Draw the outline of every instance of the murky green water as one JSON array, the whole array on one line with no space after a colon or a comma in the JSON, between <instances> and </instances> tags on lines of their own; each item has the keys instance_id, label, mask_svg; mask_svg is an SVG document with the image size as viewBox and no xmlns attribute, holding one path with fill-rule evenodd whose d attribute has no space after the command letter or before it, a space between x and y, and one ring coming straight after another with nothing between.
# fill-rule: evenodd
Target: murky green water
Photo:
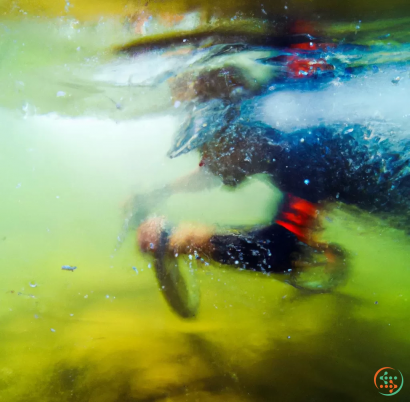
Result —
<instances>
[{"instance_id":1,"label":"murky green water","mask_svg":"<svg viewBox=\"0 0 410 402\"><path fill-rule=\"evenodd\" d=\"M306 294L273 277L226 268L199 265L197 270L202 296L200 313L196 321L183 321L172 314L159 292L149 257L140 254L131 233L119 250L114 251L122 217L122 206L130 195L160 187L188 172L199 163L195 152L171 161L165 156L179 121L166 88L147 89L115 84L104 78L116 69L118 61L107 49L113 44L126 41L129 34L116 19L82 25L70 20L34 20L4 21L0 24L0 170L0 274L0 400L11 402L87 401L91 402L164 401L369 401L380 397L372 381L377 369L387 366L399 369L407 380L410 374L409 352L410 240L406 234L369 215L339 206L330 212L325 237L344 246L351 253L352 267L347 284L331 294ZM247 224L268 222L278 193L256 177L236 192L220 189L194 194L175 195L157 208L171 219L224 224ZM395 399L409 400L407 385ZM61 265L77 265L76 272L61 271Z\"/></svg>"}]
</instances>

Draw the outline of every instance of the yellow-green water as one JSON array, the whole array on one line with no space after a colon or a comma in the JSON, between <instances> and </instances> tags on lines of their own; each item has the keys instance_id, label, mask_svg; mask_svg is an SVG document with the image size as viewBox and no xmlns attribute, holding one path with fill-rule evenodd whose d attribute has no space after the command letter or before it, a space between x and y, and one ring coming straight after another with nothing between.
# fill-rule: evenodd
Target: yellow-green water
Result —
<instances>
[{"instance_id":1,"label":"yellow-green water","mask_svg":"<svg viewBox=\"0 0 410 402\"><path fill-rule=\"evenodd\" d=\"M114 57L103 49L126 38L119 21L108 20L79 27L71 21L30 19L22 22L1 22L0 109L0 400L10 402L234 401L372 401L382 397L373 384L373 376L380 367L394 367L403 372L405 384L410 377L409 349L410 243L408 236L371 216L341 207L332 210L325 237L344 246L351 253L352 267L347 284L331 294L306 294L283 283L282 279L227 268L198 266L197 273L201 290L201 307L197 320L185 322L172 314L159 292L149 257L139 254L131 233L121 248L114 253L117 235L122 223L121 206L131 194L161 187L197 166L199 156L194 153L171 161L165 157L178 120L165 106L164 93L137 92L124 94L124 88L92 83L93 72ZM175 195L157 209L171 219L224 224L267 222L276 191L254 178L236 193L220 189L195 194ZM117 94L124 106L119 110L106 98ZM396 400L409 400L406 383ZM60 270L64 264L79 266L75 273ZM156 115L143 113L144 107Z\"/></svg>"}]
</instances>

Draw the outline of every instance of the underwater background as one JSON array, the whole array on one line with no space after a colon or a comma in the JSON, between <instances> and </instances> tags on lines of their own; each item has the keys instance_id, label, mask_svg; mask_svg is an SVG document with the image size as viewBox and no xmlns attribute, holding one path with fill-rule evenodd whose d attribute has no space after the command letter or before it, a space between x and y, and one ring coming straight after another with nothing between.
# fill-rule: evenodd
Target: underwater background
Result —
<instances>
[{"instance_id":1,"label":"underwater background","mask_svg":"<svg viewBox=\"0 0 410 402\"><path fill-rule=\"evenodd\" d=\"M373 382L374 373L386 366L401 370L405 383L410 375L409 305L410 291L410 241L407 232L393 228L388 221L338 203L327 213L325 238L342 245L350 254L351 265L348 281L332 293L312 294L290 287L281 277L198 263L196 273L201 291L201 307L197 320L185 321L173 314L163 299L153 271L151 257L139 253L132 231L119 248L116 240L123 221L122 208L130 196L162 187L198 166L199 155L192 153L171 161L166 155L180 120L166 85L153 88L128 85L135 64L111 51L115 47L134 38L124 21L126 3L105 2L61 4L21 2L1 5L3 12L0 34L0 400L9 402L41 402L222 401L368 401L381 397ZM223 188L192 194L176 194L158 206L156 212L176 222L185 220L229 226L269 223L280 195L263 177L252 177L235 192ZM327 25L334 37L352 36L357 44L375 44L383 61L399 54L399 63L387 70L386 94L405 106L408 86L406 4L397 2L403 18L359 22L353 18L370 4L361 2L354 13L347 4L326 12L334 18ZM138 75L148 74L160 64L155 56L146 55L138 61ZM401 87L391 84L396 69L403 78ZM395 399L409 400L406 383ZM358 88L353 88L343 96L345 105ZM74 273L60 269L63 265L78 266ZM383 15L385 2L373 8ZM326 7L317 2L315 13ZM177 11L186 11L185 2ZM390 17L399 15L396 8ZM179 256L181 264L189 263Z\"/></svg>"}]
</instances>

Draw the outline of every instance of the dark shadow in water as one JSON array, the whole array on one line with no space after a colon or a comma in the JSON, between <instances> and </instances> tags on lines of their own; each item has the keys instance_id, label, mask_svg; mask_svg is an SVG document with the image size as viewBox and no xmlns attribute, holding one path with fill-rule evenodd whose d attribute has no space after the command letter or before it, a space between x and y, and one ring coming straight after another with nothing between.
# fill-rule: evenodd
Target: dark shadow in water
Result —
<instances>
[{"instance_id":1,"label":"dark shadow in water","mask_svg":"<svg viewBox=\"0 0 410 402\"><path fill-rule=\"evenodd\" d=\"M241 360L241 349L236 353L233 344L226 350L226 339L219 340L218 336L224 337L224 332L193 333L177 334L177 338L186 346L180 354L167 354L154 370L162 371L162 365L175 364L176 369L183 369L181 376L175 384L164 384L158 390L158 382L147 384L146 368L138 365L138 360L134 365L120 364L136 357L135 351L131 350L102 357L100 361L90 358L79 367L63 361L50 368L49 372L39 373L38 388L24 391L22 396L12 402L83 402L96 401L123 402L236 400L263 402L272 400L317 402L340 401L369 401L379 397L373 382L373 376L380 367L388 366L400 369L405 378L410 371L409 346L403 341L395 340L387 323L383 322L357 320L355 312L364 305L361 300L335 293L327 296L331 315L323 331L311 333L302 331L289 339L278 339L278 330L268 324L260 328L260 332L270 338L271 347L260 349L252 359ZM408 393L405 386L399 395L394 396L396 401L408 400ZM193 355L205 370L196 371L198 364L191 360ZM162 344L168 340L165 333L158 341ZM291 307L297 307L298 301L295 297ZM238 341L247 334L237 333ZM258 328L249 328L249 332L258 332ZM301 300L308 296L302 295Z\"/></svg>"},{"instance_id":2,"label":"dark shadow in water","mask_svg":"<svg viewBox=\"0 0 410 402\"><path fill-rule=\"evenodd\" d=\"M338 302L332 305L333 310L332 320L328 322L327 330L314 336L306 335L304 339L280 341L272 335L272 348L264 350L251 366L232 363L232 359L217 342L207 340L207 336L192 334L187 336L196 351L213 369L214 375L222 380L220 391L232 391L236 394L242 394L247 400L264 401L275 399L282 401L359 401L372 400L378 397L378 392L373 383L373 377L377 370L384 366L397 367L405 374L410 371L410 362L404 357L409 355L409 348L406 343L392 339L391 331L386 323L359 321L354 318L354 310L361 306L361 300L342 295L334 295ZM399 400L408 400L405 390L395 396ZM269 333L276 333L273 327Z\"/></svg>"}]
</instances>

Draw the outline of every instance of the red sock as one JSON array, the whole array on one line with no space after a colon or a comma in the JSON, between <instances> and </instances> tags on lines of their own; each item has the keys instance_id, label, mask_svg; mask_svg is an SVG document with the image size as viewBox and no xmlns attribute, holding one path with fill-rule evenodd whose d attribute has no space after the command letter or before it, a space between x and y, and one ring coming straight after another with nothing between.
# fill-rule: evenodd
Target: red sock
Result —
<instances>
[{"instance_id":1,"label":"red sock","mask_svg":"<svg viewBox=\"0 0 410 402\"><path fill-rule=\"evenodd\" d=\"M291 232L295 234L300 241L309 244L313 233L318 226L319 207L315 204L287 193L286 199L281 211L276 219L276 223L284 227Z\"/></svg>"}]
</instances>

